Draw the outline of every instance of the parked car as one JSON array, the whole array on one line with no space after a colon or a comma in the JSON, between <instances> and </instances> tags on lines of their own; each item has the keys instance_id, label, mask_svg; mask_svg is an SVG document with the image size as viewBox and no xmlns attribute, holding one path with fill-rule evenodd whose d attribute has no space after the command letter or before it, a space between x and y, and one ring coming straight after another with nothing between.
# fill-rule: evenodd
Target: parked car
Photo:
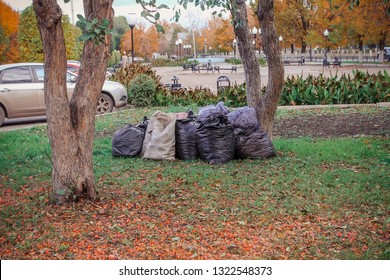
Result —
<instances>
[{"instance_id":1,"label":"parked car","mask_svg":"<svg viewBox=\"0 0 390 280\"><path fill-rule=\"evenodd\" d=\"M79 71L79 69L81 65L76 63L72 63L68 61L67 64L67 70L73 73L78 75ZM112 75L112 73L111 72L107 70L106 73L106 79L109 79Z\"/></svg>"},{"instance_id":2,"label":"parked car","mask_svg":"<svg viewBox=\"0 0 390 280\"><path fill-rule=\"evenodd\" d=\"M70 63L68 61L67 66L67 70L75 74L78 74L80 66L81 65L77 64Z\"/></svg>"},{"instance_id":3,"label":"parked car","mask_svg":"<svg viewBox=\"0 0 390 280\"><path fill-rule=\"evenodd\" d=\"M15 63L17 64L0 65L0 127L6 118L11 119L16 118L42 116L46 116L46 109L44 99L44 64L40 63ZM127 93L126 89L122 84L115 82L106 80L103 85L102 92L98 101L96 112L98 114L103 114L112 111L114 107L117 108L127 105ZM67 87L69 100L73 93L77 79L77 75L67 70Z\"/></svg>"}]
</instances>

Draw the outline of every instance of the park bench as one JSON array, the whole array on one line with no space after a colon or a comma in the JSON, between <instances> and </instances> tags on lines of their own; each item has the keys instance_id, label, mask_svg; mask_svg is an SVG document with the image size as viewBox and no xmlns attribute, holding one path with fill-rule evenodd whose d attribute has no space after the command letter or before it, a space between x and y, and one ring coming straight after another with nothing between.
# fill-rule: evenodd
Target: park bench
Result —
<instances>
[{"instance_id":1,"label":"park bench","mask_svg":"<svg viewBox=\"0 0 390 280\"><path fill-rule=\"evenodd\" d=\"M295 62L298 63L298 65L305 65L305 58L302 56L298 61ZM285 65L291 65L291 63L296 63L294 62L296 61L292 61L288 59L287 59L283 61Z\"/></svg>"},{"instance_id":2,"label":"park bench","mask_svg":"<svg viewBox=\"0 0 390 280\"><path fill-rule=\"evenodd\" d=\"M195 65L191 64L183 64L183 70L187 70L192 69L192 67Z\"/></svg>"},{"instance_id":3,"label":"park bench","mask_svg":"<svg viewBox=\"0 0 390 280\"><path fill-rule=\"evenodd\" d=\"M218 71L216 72L220 73L220 70L227 70L231 71L232 74L233 72L237 73L237 66L228 67L224 67L216 66L214 67L214 71Z\"/></svg>"},{"instance_id":4,"label":"park bench","mask_svg":"<svg viewBox=\"0 0 390 280\"><path fill-rule=\"evenodd\" d=\"M336 59L332 62L334 63L330 63L327 59L328 58L324 58L323 63L323 67L327 67L330 68L330 65L333 65L333 69L335 67L341 67L341 60L337 58L334 58Z\"/></svg>"},{"instance_id":5,"label":"park bench","mask_svg":"<svg viewBox=\"0 0 390 280\"><path fill-rule=\"evenodd\" d=\"M201 73L199 72L203 71L207 71L208 74L210 70L212 73L213 71L213 67L211 66L207 66L207 63L206 66L204 65L196 67L195 65L192 69L193 74L195 72Z\"/></svg>"}]
</instances>

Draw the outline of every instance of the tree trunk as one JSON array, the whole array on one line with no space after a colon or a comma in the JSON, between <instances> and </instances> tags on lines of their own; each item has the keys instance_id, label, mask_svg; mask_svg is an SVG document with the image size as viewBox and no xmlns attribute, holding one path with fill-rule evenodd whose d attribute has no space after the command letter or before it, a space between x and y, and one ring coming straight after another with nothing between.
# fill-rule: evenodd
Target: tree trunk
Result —
<instances>
[{"instance_id":1,"label":"tree trunk","mask_svg":"<svg viewBox=\"0 0 390 280\"><path fill-rule=\"evenodd\" d=\"M267 132L272 140L274 119L284 83L284 66L283 66L281 50L276 31L274 21L274 0L259 0L257 11L257 16L262 28L262 39L264 47L264 51L266 55L269 68L267 89L265 93L261 98L260 107L257 111L258 117L261 121L261 125L264 131Z\"/></svg>"},{"instance_id":2,"label":"tree trunk","mask_svg":"<svg viewBox=\"0 0 390 280\"><path fill-rule=\"evenodd\" d=\"M231 13L234 20L234 30L237 40L237 44L239 52L243 65L246 84L246 94L248 106L253 108L257 108L261 100L260 99L261 84L260 69L259 63L256 57L254 47L252 43L252 36L249 32L247 9L246 5L245 0L231 0L231 4L232 8Z\"/></svg>"},{"instance_id":3,"label":"tree trunk","mask_svg":"<svg viewBox=\"0 0 390 280\"><path fill-rule=\"evenodd\" d=\"M261 80L259 63L255 55L255 51L252 43L252 39L249 30L246 4L244 0L231 0L231 13L234 20L234 29L237 39L238 46L244 69L246 84L246 94L248 106L256 110L257 117L263 130L268 134L271 139L273 134L273 124L284 81L284 67L282 61L281 50L279 45L274 23L274 11L273 0L259 0L257 15L259 21L262 28L262 40L269 67L267 91L262 97L261 94Z\"/></svg>"},{"instance_id":4,"label":"tree trunk","mask_svg":"<svg viewBox=\"0 0 390 280\"><path fill-rule=\"evenodd\" d=\"M52 196L53 202L60 204L84 197L92 200L96 199L96 193L93 172L92 149L93 143L96 105L105 79L105 71L108 59L107 51L109 46L102 45L95 45L94 41L87 41L84 46L82 62L76 87L70 102L67 97L66 84L66 53L65 44L61 21L62 16L61 9L55 0L33 0L33 5L37 18L45 55L45 99L47 115L48 135L51 147L53 168L52 173ZM84 0L85 18L89 20L93 18L107 18L112 22L113 13L112 8L112 0L102 0L98 1ZM106 39L108 45L111 38Z\"/></svg>"},{"instance_id":5,"label":"tree trunk","mask_svg":"<svg viewBox=\"0 0 390 280\"><path fill-rule=\"evenodd\" d=\"M302 48L301 53L306 53L307 51L307 44L303 39L302 44Z\"/></svg>"}]
</instances>

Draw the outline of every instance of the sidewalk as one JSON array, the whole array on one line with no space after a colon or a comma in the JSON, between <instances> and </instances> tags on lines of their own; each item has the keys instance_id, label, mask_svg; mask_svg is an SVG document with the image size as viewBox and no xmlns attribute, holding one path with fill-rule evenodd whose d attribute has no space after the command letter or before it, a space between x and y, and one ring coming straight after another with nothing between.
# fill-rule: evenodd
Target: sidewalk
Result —
<instances>
[{"instance_id":1,"label":"sidewalk","mask_svg":"<svg viewBox=\"0 0 390 280\"><path fill-rule=\"evenodd\" d=\"M161 82L165 84L170 83L174 75L179 79L179 83L185 88L191 88L193 89L197 87L208 88L213 92L217 93L217 79L221 76L226 76L230 81L231 85L237 84L240 85L245 82L244 70L242 65L238 65L237 73L231 73L231 71L223 70L219 73L206 72L194 73L190 70L185 70L181 67L158 67L154 68L159 76L161 76ZM303 76L304 78L310 75L316 76L321 74L327 77L330 77L336 75L348 74L352 75L352 70L361 70L373 74L385 70L390 72L390 65L379 65L375 64L359 65L348 64L341 67L329 68L323 68L322 65L314 64L309 64L301 66L297 65L285 66L285 78L293 76ZM260 67L261 81L262 86L266 86L268 79L268 67ZM213 66L217 66L230 68L233 65L221 61L221 63L214 63Z\"/></svg>"}]
</instances>

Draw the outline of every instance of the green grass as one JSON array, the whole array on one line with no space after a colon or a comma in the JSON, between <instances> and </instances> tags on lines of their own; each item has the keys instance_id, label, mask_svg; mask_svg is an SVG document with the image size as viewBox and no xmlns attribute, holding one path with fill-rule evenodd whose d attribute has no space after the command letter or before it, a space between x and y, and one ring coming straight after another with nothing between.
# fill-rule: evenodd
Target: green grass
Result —
<instances>
[{"instance_id":1,"label":"green grass","mask_svg":"<svg viewBox=\"0 0 390 280\"><path fill-rule=\"evenodd\" d=\"M195 230L197 225L217 231L225 231L227 223L236 224L236 243L245 242L246 227L257 229L268 238L270 251L263 254L252 252L242 258L337 259L389 259L388 235L390 219L390 142L388 138L374 137L319 139L304 138L294 139L276 139L274 143L278 156L267 160L235 160L219 166L213 166L199 160L191 161L154 161L137 158L115 158L111 156L111 141L113 133L127 123L135 124L142 121L143 116L150 116L157 108L124 111L97 118L93 157L97 188L102 205L115 202L116 206L106 210L112 223L104 229L115 235L126 233L127 224L123 224L121 219L135 204L146 217L159 217L164 214L186 225L188 231ZM25 258L41 241L58 240L53 246L63 258L80 258L72 253L72 244L64 242L68 237L60 229L65 227L66 221L52 226L45 221L53 206L47 205L47 191L50 185L51 167L49 156L50 150L46 134L46 126L39 126L34 128L0 133L0 191L5 203L1 206L0 217L5 223L0 232L6 248L15 248L17 257ZM81 219L90 219L95 223L99 223L101 209L83 210L64 207L53 210L58 215L76 215ZM147 238L161 240L161 234L152 230ZM41 234L37 240L31 239L31 226ZM157 222L139 220L148 228L154 228ZM212 256L216 258L229 258L229 251ZM158 108L164 111L182 111L188 108ZM135 244L137 240L126 237L125 244ZM280 250L287 247L291 249L282 254ZM14 196L6 200L11 189ZM13 257L4 253L2 259ZM149 249L152 257L158 253ZM88 234L79 238L91 238ZM111 238L108 244L115 244ZM119 205L126 206L122 210ZM137 216L137 211L131 217Z\"/></svg>"}]
</instances>

